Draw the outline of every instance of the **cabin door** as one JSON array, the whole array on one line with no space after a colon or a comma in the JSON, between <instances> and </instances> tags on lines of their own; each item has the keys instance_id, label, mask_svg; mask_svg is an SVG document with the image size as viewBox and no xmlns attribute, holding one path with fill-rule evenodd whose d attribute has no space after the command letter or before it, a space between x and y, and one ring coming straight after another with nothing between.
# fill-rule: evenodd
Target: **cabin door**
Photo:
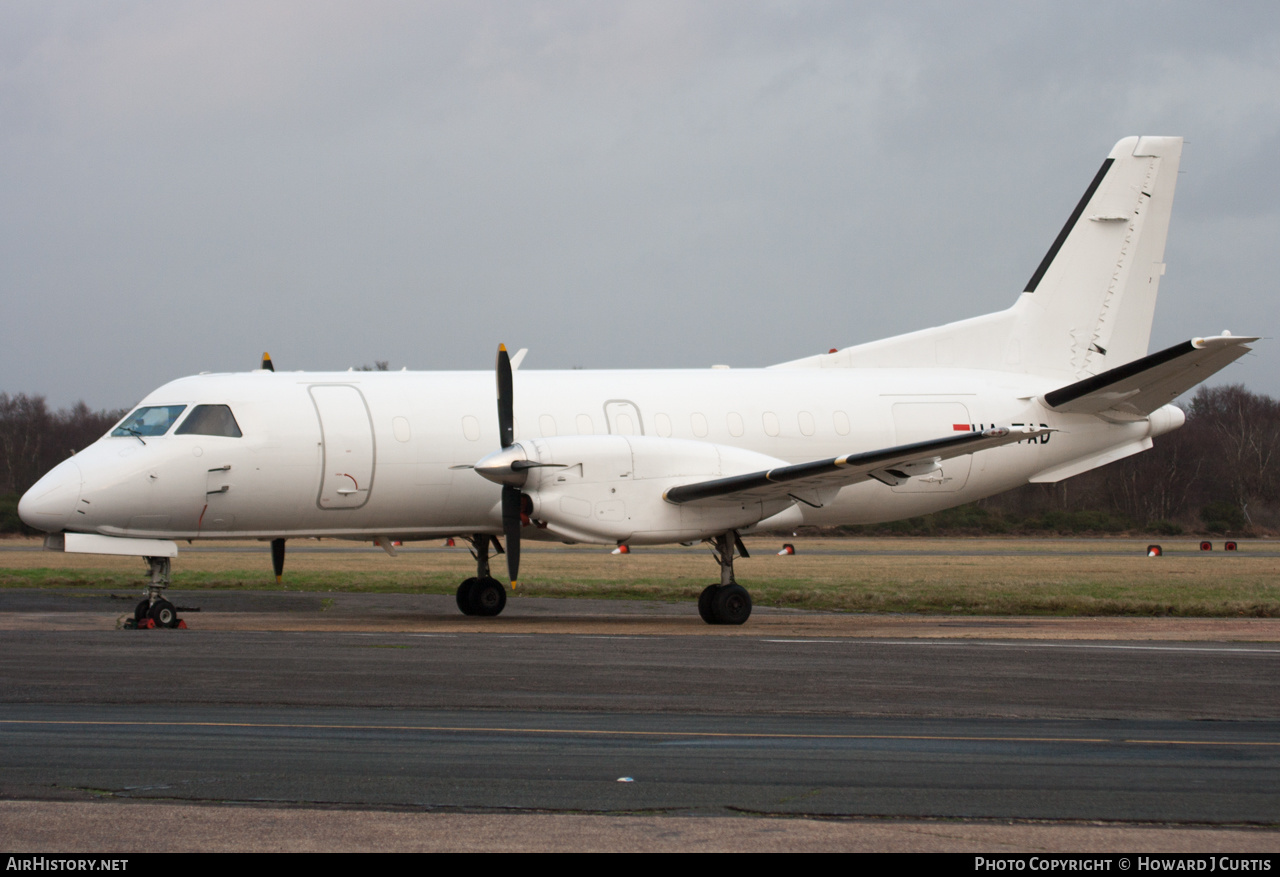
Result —
<instances>
[{"instance_id":1,"label":"cabin door","mask_svg":"<svg viewBox=\"0 0 1280 877\"><path fill-rule=\"evenodd\" d=\"M314 385L309 389L320 423L322 438L322 464L318 506L323 510L356 509L365 505L370 497L375 467L375 446L371 416L364 398L356 387L348 385Z\"/></svg>"}]
</instances>

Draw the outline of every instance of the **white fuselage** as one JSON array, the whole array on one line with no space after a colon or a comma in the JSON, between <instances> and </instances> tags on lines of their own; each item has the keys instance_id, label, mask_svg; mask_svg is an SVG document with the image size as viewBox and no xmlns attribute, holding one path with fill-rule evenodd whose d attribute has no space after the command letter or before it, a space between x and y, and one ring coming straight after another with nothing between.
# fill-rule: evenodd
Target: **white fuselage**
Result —
<instances>
[{"instance_id":1,"label":"white fuselage","mask_svg":"<svg viewBox=\"0 0 1280 877\"><path fill-rule=\"evenodd\" d=\"M169 539L323 537L404 539L501 532L500 488L466 467L500 447L491 372L259 372L191 376L169 383L150 394L140 405L200 405L230 405L242 437L166 433L158 437L108 436L55 468L23 498L23 518L44 530ZM1119 425L1091 416L1054 414L1036 400L1062 382L1032 375L972 369L815 368L642 371L528 371L515 373L516 440L552 436L639 434L740 448L787 462L801 462L947 436L965 428L1043 423L1055 433L945 461L940 470L893 487L870 479L844 488L820 509L798 503L770 519L777 525L870 523L909 517L973 501L1083 460L1099 466L1113 449L1141 450L1162 429L1157 418Z\"/></svg>"}]
</instances>

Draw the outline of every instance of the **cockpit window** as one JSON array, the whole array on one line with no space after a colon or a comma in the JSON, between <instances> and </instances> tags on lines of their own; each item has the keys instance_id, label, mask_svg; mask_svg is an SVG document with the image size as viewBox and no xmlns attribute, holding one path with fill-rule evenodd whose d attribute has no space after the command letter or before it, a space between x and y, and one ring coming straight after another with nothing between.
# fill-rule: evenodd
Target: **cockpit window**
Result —
<instances>
[{"instance_id":1,"label":"cockpit window","mask_svg":"<svg viewBox=\"0 0 1280 877\"><path fill-rule=\"evenodd\" d=\"M232 437L241 437L242 433L228 405L213 404L196 406L174 433L178 435L187 434Z\"/></svg>"},{"instance_id":2,"label":"cockpit window","mask_svg":"<svg viewBox=\"0 0 1280 877\"><path fill-rule=\"evenodd\" d=\"M185 409L186 405L172 405L168 406L150 406L137 409L112 431L111 435L119 437L147 437L164 435Z\"/></svg>"}]
</instances>

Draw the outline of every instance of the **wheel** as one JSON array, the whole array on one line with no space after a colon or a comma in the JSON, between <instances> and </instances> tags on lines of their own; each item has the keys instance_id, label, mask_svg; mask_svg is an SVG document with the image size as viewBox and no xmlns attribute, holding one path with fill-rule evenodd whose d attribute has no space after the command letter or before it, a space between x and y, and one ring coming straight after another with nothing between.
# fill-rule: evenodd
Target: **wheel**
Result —
<instances>
[{"instance_id":1,"label":"wheel","mask_svg":"<svg viewBox=\"0 0 1280 877\"><path fill-rule=\"evenodd\" d=\"M497 580L489 576L478 581L472 592L472 599L473 613L480 616L491 617L499 615L504 609L507 598L504 586Z\"/></svg>"},{"instance_id":2,"label":"wheel","mask_svg":"<svg viewBox=\"0 0 1280 877\"><path fill-rule=\"evenodd\" d=\"M148 616L158 627L171 628L176 628L178 623L176 607L169 600L161 599L151 605Z\"/></svg>"},{"instance_id":3,"label":"wheel","mask_svg":"<svg viewBox=\"0 0 1280 877\"><path fill-rule=\"evenodd\" d=\"M752 608L752 604L748 591L740 585L732 584L718 589L712 599L712 612L718 623L733 625L741 625L749 618Z\"/></svg>"},{"instance_id":4,"label":"wheel","mask_svg":"<svg viewBox=\"0 0 1280 877\"><path fill-rule=\"evenodd\" d=\"M151 604L149 599L144 599L139 603L135 609L134 616L135 621L141 621L148 617Z\"/></svg>"},{"instance_id":5,"label":"wheel","mask_svg":"<svg viewBox=\"0 0 1280 877\"><path fill-rule=\"evenodd\" d=\"M703 621L709 624L716 624L717 622L712 612L712 602L715 593L719 586L713 584L706 587L700 594L697 602L699 614Z\"/></svg>"},{"instance_id":6,"label":"wheel","mask_svg":"<svg viewBox=\"0 0 1280 877\"><path fill-rule=\"evenodd\" d=\"M475 577L464 580L459 586L456 593L456 600L459 610L465 615L473 615L477 613L474 608L473 596L476 588L480 580Z\"/></svg>"}]
</instances>

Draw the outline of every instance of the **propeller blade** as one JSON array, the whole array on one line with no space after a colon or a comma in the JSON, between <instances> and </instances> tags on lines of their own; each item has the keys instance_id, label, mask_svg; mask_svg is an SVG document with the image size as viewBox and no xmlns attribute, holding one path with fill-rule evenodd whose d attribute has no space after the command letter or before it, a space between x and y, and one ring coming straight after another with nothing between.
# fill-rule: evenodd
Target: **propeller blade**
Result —
<instances>
[{"instance_id":1,"label":"propeller blade","mask_svg":"<svg viewBox=\"0 0 1280 877\"><path fill-rule=\"evenodd\" d=\"M268 352L264 352L261 363L260 368L264 370L268 370L274 372L274 365Z\"/></svg>"},{"instance_id":2,"label":"propeller blade","mask_svg":"<svg viewBox=\"0 0 1280 877\"><path fill-rule=\"evenodd\" d=\"M504 345L500 344L498 352L496 365L498 417L501 447L504 449L510 447L514 441L514 425L512 371L509 355Z\"/></svg>"},{"instance_id":3,"label":"propeller blade","mask_svg":"<svg viewBox=\"0 0 1280 877\"><path fill-rule=\"evenodd\" d=\"M271 540L271 550L274 570L277 584L281 584L285 558L286 539L280 538Z\"/></svg>"},{"instance_id":4,"label":"propeller blade","mask_svg":"<svg viewBox=\"0 0 1280 877\"><path fill-rule=\"evenodd\" d=\"M508 569L511 585L513 589L517 586L520 551L522 494L519 487L504 485L502 489L502 509L503 527L506 543L506 552Z\"/></svg>"}]
</instances>

